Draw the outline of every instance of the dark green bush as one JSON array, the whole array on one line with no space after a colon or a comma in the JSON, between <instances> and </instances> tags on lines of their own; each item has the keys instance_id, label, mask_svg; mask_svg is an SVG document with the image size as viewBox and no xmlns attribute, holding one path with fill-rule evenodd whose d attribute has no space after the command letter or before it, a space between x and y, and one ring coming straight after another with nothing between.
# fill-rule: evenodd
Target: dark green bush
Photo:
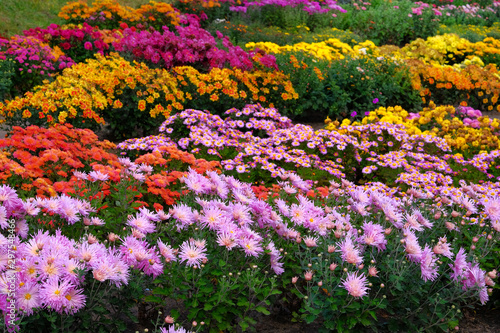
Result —
<instances>
[{"instance_id":1,"label":"dark green bush","mask_svg":"<svg viewBox=\"0 0 500 333\"><path fill-rule=\"evenodd\" d=\"M12 60L0 60L0 99L3 100L9 98L13 83L12 78L15 73L14 64Z\"/></svg>"}]
</instances>

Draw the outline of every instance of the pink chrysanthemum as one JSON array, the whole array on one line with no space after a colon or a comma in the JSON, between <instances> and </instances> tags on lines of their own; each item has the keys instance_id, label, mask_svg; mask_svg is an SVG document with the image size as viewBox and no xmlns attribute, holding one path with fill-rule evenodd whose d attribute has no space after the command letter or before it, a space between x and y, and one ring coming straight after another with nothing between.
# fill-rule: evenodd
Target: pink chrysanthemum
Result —
<instances>
[{"instance_id":1,"label":"pink chrysanthemum","mask_svg":"<svg viewBox=\"0 0 500 333\"><path fill-rule=\"evenodd\" d=\"M57 312L61 313L64 307L68 307L68 299L65 297L70 290L76 288L71 282L67 281L61 281L57 278L47 280L45 283L43 283L40 289L40 297L43 303L47 306L49 306Z\"/></svg>"},{"instance_id":2,"label":"pink chrysanthemum","mask_svg":"<svg viewBox=\"0 0 500 333\"><path fill-rule=\"evenodd\" d=\"M177 261L176 255L174 251L170 245L167 245L163 243L159 238L157 242L160 252L160 253L165 259L167 263L175 261Z\"/></svg>"},{"instance_id":3,"label":"pink chrysanthemum","mask_svg":"<svg viewBox=\"0 0 500 333\"><path fill-rule=\"evenodd\" d=\"M308 236L303 238L304 242L307 247L316 247L317 245L318 237Z\"/></svg>"},{"instance_id":4,"label":"pink chrysanthemum","mask_svg":"<svg viewBox=\"0 0 500 333\"><path fill-rule=\"evenodd\" d=\"M150 222L150 221L147 216L141 213L140 213L133 217L129 218L127 221L127 225L138 230L139 231L144 234L153 233L155 230L155 224Z\"/></svg>"},{"instance_id":5,"label":"pink chrysanthemum","mask_svg":"<svg viewBox=\"0 0 500 333\"><path fill-rule=\"evenodd\" d=\"M226 249L230 250L236 246L237 245L236 240L234 234L232 234L228 232L219 232L217 236L217 242L220 246L224 246L227 248Z\"/></svg>"},{"instance_id":6,"label":"pink chrysanthemum","mask_svg":"<svg viewBox=\"0 0 500 333\"><path fill-rule=\"evenodd\" d=\"M500 221L500 197L493 198L491 197L487 199L489 200L484 200L483 204L484 206L484 211L488 216L491 221Z\"/></svg>"},{"instance_id":7,"label":"pink chrysanthemum","mask_svg":"<svg viewBox=\"0 0 500 333\"><path fill-rule=\"evenodd\" d=\"M342 280L342 285L348 292L351 296L356 297L362 297L368 294L367 292L369 289L367 286L368 284L366 276L362 273L358 276L356 272L352 272L347 274L347 278L344 280Z\"/></svg>"},{"instance_id":8,"label":"pink chrysanthemum","mask_svg":"<svg viewBox=\"0 0 500 333\"><path fill-rule=\"evenodd\" d=\"M240 246L242 247L246 255L246 256L250 256L259 257L259 256L263 251L263 249L259 243L260 242L256 239L248 238L243 238L243 239L239 241Z\"/></svg>"},{"instance_id":9,"label":"pink chrysanthemum","mask_svg":"<svg viewBox=\"0 0 500 333\"><path fill-rule=\"evenodd\" d=\"M207 259L206 254L206 250L205 246L202 247L196 246L194 241L186 241L182 243L180 248L179 255L180 262L186 261L186 265L191 267L192 266L199 268L202 261Z\"/></svg>"},{"instance_id":10,"label":"pink chrysanthemum","mask_svg":"<svg viewBox=\"0 0 500 333\"><path fill-rule=\"evenodd\" d=\"M461 281L461 280L465 275L468 265L466 259L465 250L461 247L456 255L455 260L453 265L449 264L453 271L450 276L452 280L457 281Z\"/></svg>"},{"instance_id":11,"label":"pink chrysanthemum","mask_svg":"<svg viewBox=\"0 0 500 333\"><path fill-rule=\"evenodd\" d=\"M33 314L33 309L41 306L41 302L39 296L38 284L30 280L28 280L25 284L16 291L17 308L24 311L29 315Z\"/></svg>"},{"instance_id":12,"label":"pink chrysanthemum","mask_svg":"<svg viewBox=\"0 0 500 333\"><path fill-rule=\"evenodd\" d=\"M364 234L360 237L359 241L365 244L376 247L380 251L385 250L387 242L385 238L384 229L383 227L377 224L370 222L365 222L362 227Z\"/></svg>"},{"instance_id":13,"label":"pink chrysanthemum","mask_svg":"<svg viewBox=\"0 0 500 333\"><path fill-rule=\"evenodd\" d=\"M346 237L341 243L336 245L341 249L336 251L341 252L341 256L342 260L352 264L360 265L363 261L362 257L360 255L360 250L354 245L353 241L350 237Z\"/></svg>"},{"instance_id":14,"label":"pink chrysanthemum","mask_svg":"<svg viewBox=\"0 0 500 333\"><path fill-rule=\"evenodd\" d=\"M438 269L436 265L437 258L434 255L431 248L427 244L422 252L420 262L422 279L427 282L428 281L433 281L439 276Z\"/></svg>"},{"instance_id":15,"label":"pink chrysanthemum","mask_svg":"<svg viewBox=\"0 0 500 333\"><path fill-rule=\"evenodd\" d=\"M418 263L420 260L422 254L422 250L418 242L418 238L417 237L412 231L408 230L405 231L406 235L405 242L405 250L408 255L408 258L412 261L416 263Z\"/></svg>"},{"instance_id":16,"label":"pink chrysanthemum","mask_svg":"<svg viewBox=\"0 0 500 333\"><path fill-rule=\"evenodd\" d=\"M215 230L219 229L221 224L224 224L226 220L224 216L224 212L220 209L218 207L212 206L207 207L209 208L204 209L204 213L201 217L200 220L201 224L203 227L207 227L211 230Z\"/></svg>"},{"instance_id":17,"label":"pink chrysanthemum","mask_svg":"<svg viewBox=\"0 0 500 333\"><path fill-rule=\"evenodd\" d=\"M66 298L67 302L65 309L64 307L64 312L67 314L74 314L84 307L86 302L86 297L83 293L83 289L73 289L75 288L68 290L65 296L64 297Z\"/></svg>"}]
</instances>

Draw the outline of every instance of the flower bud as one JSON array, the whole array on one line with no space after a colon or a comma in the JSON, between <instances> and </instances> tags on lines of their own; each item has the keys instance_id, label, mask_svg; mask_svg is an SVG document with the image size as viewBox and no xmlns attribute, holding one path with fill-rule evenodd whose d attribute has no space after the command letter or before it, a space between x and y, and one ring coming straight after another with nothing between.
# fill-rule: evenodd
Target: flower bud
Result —
<instances>
[{"instance_id":1,"label":"flower bud","mask_svg":"<svg viewBox=\"0 0 500 333\"><path fill-rule=\"evenodd\" d=\"M166 316L164 320L166 324L173 324L175 320L174 319L174 318L169 315L167 316Z\"/></svg>"},{"instance_id":2,"label":"flower bud","mask_svg":"<svg viewBox=\"0 0 500 333\"><path fill-rule=\"evenodd\" d=\"M114 242L119 239L119 236L113 233L111 233L108 235L108 239L110 242Z\"/></svg>"}]
</instances>

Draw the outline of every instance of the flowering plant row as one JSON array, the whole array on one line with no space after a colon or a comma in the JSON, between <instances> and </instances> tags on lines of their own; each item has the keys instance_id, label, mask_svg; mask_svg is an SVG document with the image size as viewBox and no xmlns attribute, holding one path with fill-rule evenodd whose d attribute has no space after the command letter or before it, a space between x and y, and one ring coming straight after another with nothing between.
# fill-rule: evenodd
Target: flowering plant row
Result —
<instances>
[{"instance_id":1,"label":"flowering plant row","mask_svg":"<svg viewBox=\"0 0 500 333\"><path fill-rule=\"evenodd\" d=\"M97 128L97 125L109 123L114 138L122 139L152 133L171 112L186 107L212 106L216 111L229 101L237 101L243 105L251 100L279 104L281 100L298 98L291 84L282 73L257 71L249 73L238 70L213 68L208 74L203 74L190 67L176 67L170 72L164 69L150 69L145 64L129 63L117 55L104 57L97 54L96 58L73 66L56 78L54 82L37 88L34 92L27 93L24 97L0 103L0 114L11 124L21 124L28 121L32 124L52 124L69 122L80 127Z\"/></svg>"},{"instance_id":2,"label":"flowering plant row","mask_svg":"<svg viewBox=\"0 0 500 333\"><path fill-rule=\"evenodd\" d=\"M389 115L379 121L369 121L377 118L376 113L385 114L382 110L371 113L362 123L351 124L347 118L338 129L332 122L326 129L313 132L310 127L298 124L293 126L288 118L280 116L275 109L268 109L255 105L250 105L241 110L235 109L227 110L225 120L206 111L186 110L170 117L160 128L160 135L128 140L118 145L121 149L153 151L166 144L175 144L180 148L204 158L218 160L226 171L242 180L262 180L273 183L272 179L284 174L296 173L305 178L322 182L331 177L345 178L356 183L365 183L370 179L389 185L400 184L404 187L423 187L432 192L439 186L455 184L461 179L471 177L480 180L499 179L500 175L497 165L499 161L498 121L480 117L484 122L480 129L467 129L459 119L453 120L453 129L445 134L446 140L435 135L440 130L422 131L418 121L412 122L414 118L430 119L431 110L423 110L422 115L412 116L400 108L394 108L399 111L399 122L389 120ZM434 111L436 119L440 113L444 130L450 130L451 121L442 119L451 108L439 108ZM448 142L453 143L453 152ZM491 141L491 145L484 144Z\"/></svg>"},{"instance_id":3,"label":"flowering plant row","mask_svg":"<svg viewBox=\"0 0 500 333\"><path fill-rule=\"evenodd\" d=\"M57 47L63 51L65 55L70 57L75 62L81 62L92 57L96 52L102 55L107 54L111 43L121 37L121 33L117 31L102 30L85 23L80 26L69 25L67 26L60 26L53 23L44 29L40 27L24 31L24 36L33 36L48 44L53 48Z\"/></svg>"},{"instance_id":4,"label":"flowering plant row","mask_svg":"<svg viewBox=\"0 0 500 333\"><path fill-rule=\"evenodd\" d=\"M21 200L9 186L1 186L2 208L6 219L1 232L6 233L11 223L15 224L16 261L21 269L14 272L9 266L1 267L3 281L14 281L14 299L2 288L2 310L6 313L11 299L18 308L15 323L29 330L32 316L37 314L36 327L78 329L75 325L90 327L89 316L101 307L92 324L108 330L112 325L104 314L130 310L132 291L127 286L134 282L136 292L152 291L145 301L157 305L168 321L187 319L194 329L199 322L202 330L247 328L256 324L253 313L269 314L274 304L287 305L285 299L298 301L300 317L309 323L320 319L323 328L340 330L359 325L389 325L395 329L404 330L419 327L455 327L460 317L461 301L486 303L497 272L483 268L497 264L489 253L498 241L500 201L491 183L486 186L441 187L436 195L424 190L411 189L406 194L379 184L356 186L349 182L332 182L328 194L313 202L300 192L315 189L295 175L283 175L279 199L270 198L267 202L256 198L249 184L209 171L206 177L192 170L182 179L189 193L168 211L139 208L129 200L139 193L137 185L151 171L127 159L120 159L121 177L107 208L99 209L102 199L94 196L96 189L113 176L99 172L74 174L90 189L91 201L65 196ZM183 299L183 307L165 308L167 298ZM380 311L390 314L389 321L379 318ZM413 317L414 311L424 311L427 316ZM413 298L405 291L411 287ZM109 310L109 303L117 305Z\"/></svg>"},{"instance_id":5,"label":"flowering plant row","mask_svg":"<svg viewBox=\"0 0 500 333\"><path fill-rule=\"evenodd\" d=\"M75 187L82 186L81 182L74 174L78 172L90 173L94 175L99 172L108 174L110 184L100 188L95 197L106 198L110 193L111 182L119 182L123 168L118 161L118 157L113 151L116 147L113 143L106 141L99 141L96 135L88 129L77 129L68 124L64 124L45 129L34 126L30 126L24 129L16 126L9 137L0 140L0 146L3 150L0 156L0 178L3 184L8 184L23 197L34 196L45 198L63 194L70 195L77 193L85 198L92 198L87 189L75 190ZM214 161L209 162L195 158L192 154L178 150L173 146L165 146L157 151L139 157L135 156L135 162L150 171L150 175L140 179L144 181L144 196L151 204L166 205L172 205L180 196L178 181L190 167L200 172L217 169L219 163Z\"/></svg>"},{"instance_id":6,"label":"flowering plant row","mask_svg":"<svg viewBox=\"0 0 500 333\"><path fill-rule=\"evenodd\" d=\"M170 3L151 1L147 4L143 5L137 9L121 5L117 0L95 0L89 8L87 2L80 1L70 2L60 9L59 17L65 19L68 23L77 24L87 23L92 26L98 26L99 28L114 29L119 28L120 24L124 24L136 26L137 24L141 28L145 28L152 27L158 29L165 25L170 26L174 26L180 24L180 14Z\"/></svg>"},{"instance_id":7,"label":"flowering plant row","mask_svg":"<svg viewBox=\"0 0 500 333\"><path fill-rule=\"evenodd\" d=\"M169 69L175 66L191 65L201 71L206 72L213 68L220 68L227 67L249 71L253 70L257 64L262 68L271 68L278 69L273 55L264 55L245 51L239 47L232 44L228 38L218 32L217 37L222 40L223 47L228 50L217 47L217 41L209 32L194 24L186 27L176 26L177 34L166 27L163 32L138 31L126 28L123 32L123 38L113 44L114 48L125 57L146 63L150 68L159 67Z\"/></svg>"}]
</instances>

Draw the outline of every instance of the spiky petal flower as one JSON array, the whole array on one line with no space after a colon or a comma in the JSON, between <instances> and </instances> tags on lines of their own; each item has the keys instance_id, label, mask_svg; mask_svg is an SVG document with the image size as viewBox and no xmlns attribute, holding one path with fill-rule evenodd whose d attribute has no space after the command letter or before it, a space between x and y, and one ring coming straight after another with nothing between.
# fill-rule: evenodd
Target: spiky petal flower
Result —
<instances>
[{"instance_id":1,"label":"spiky petal flower","mask_svg":"<svg viewBox=\"0 0 500 333\"><path fill-rule=\"evenodd\" d=\"M341 249L336 251L341 253L341 257L343 261L347 261L349 263L358 265L362 263L363 259L360 255L360 250L354 244L352 238L348 237L346 237L341 243L336 245Z\"/></svg>"},{"instance_id":2,"label":"spiky petal flower","mask_svg":"<svg viewBox=\"0 0 500 333\"><path fill-rule=\"evenodd\" d=\"M465 250L461 247L456 255L455 260L453 265L449 264L453 271L450 276L454 281L461 281L461 280L465 275L468 265L466 259Z\"/></svg>"},{"instance_id":3,"label":"spiky petal flower","mask_svg":"<svg viewBox=\"0 0 500 333\"><path fill-rule=\"evenodd\" d=\"M366 276L362 272L358 277L357 272L349 272L345 280L342 280L342 287L346 289L351 296L356 297L362 297L368 294L368 282Z\"/></svg>"},{"instance_id":4,"label":"spiky petal flower","mask_svg":"<svg viewBox=\"0 0 500 333\"><path fill-rule=\"evenodd\" d=\"M179 256L180 262L186 261L186 265L191 267L192 266L199 267L203 260L207 260L206 253L206 246L199 246L202 244L195 244L194 239L189 241L184 241L180 247Z\"/></svg>"},{"instance_id":5,"label":"spiky petal flower","mask_svg":"<svg viewBox=\"0 0 500 333\"><path fill-rule=\"evenodd\" d=\"M412 261L418 263L420 260L422 254L422 250L418 242L418 238L417 237L413 232L409 230L405 230L406 237L405 240L405 250L408 255L408 258Z\"/></svg>"},{"instance_id":6,"label":"spiky petal flower","mask_svg":"<svg viewBox=\"0 0 500 333\"><path fill-rule=\"evenodd\" d=\"M495 197L497 198L488 197L490 198L485 199L483 203L484 207L484 211L488 216L491 221L500 221L500 197Z\"/></svg>"},{"instance_id":7,"label":"spiky petal flower","mask_svg":"<svg viewBox=\"0 0 500 333\"><path fill-rule=\"evenodd\" d=\"M385 238L384 229L381 225L375 224L371 222L365 222L362 227L364 234L360 237L359 241L368 245L376 247L380 251L385 250L387 242Z\"/></svg>"},{"instance_id":8,"label":"spiky petal flower","mask_svg":"<svg viewBox=\"0 0 500 333\"><path fill-rule=\"evenodd\" d=\"M428 281L433 281L439 276L438 272L438 268L436 265L437 258L435 257L431 248L427 244L422 252L420 262L422 279L427 282Z\"/></svg>"}]
</instances>

